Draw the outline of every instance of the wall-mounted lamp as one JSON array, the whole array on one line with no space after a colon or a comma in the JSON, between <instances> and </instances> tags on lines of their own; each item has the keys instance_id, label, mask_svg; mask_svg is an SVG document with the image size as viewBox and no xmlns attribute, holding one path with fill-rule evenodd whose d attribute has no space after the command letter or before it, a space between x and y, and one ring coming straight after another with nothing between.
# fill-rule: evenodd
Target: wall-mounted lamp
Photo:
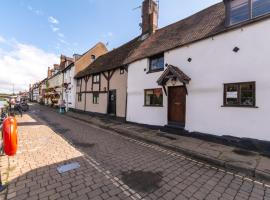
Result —
<instances>
[{"instance_id":1,"label":"wall-mounted lamp","mask_svg":"<svg viewBox=\"0 0 270 200\"><path fill-rule=\"evenodd\" d=\"M176 85L176 81L177 81L175 77L173 78L172 78L171 82L174 87Z\"/></svg>"}]
</instances>

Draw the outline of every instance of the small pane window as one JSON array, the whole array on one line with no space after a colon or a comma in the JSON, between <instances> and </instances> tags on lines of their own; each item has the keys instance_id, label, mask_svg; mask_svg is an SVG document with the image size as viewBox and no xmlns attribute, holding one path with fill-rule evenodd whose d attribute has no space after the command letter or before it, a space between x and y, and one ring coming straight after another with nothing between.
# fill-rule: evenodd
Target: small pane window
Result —
<instances>
[{"instance_id":1,"label":"small pane window","mask_svg":"<svg viewBox=\"0 0 270 200\"><path fill-rule=\"evenodd\" d=\"M93 93L93 104L99 104L99 93Z\"/></svg>"},{"instance_id":2,"label":"small pane window","mask_svg":"<svg viewBox=\"0 0 270 200\"><path fill-rule=\"evenodd\" d=\"M120 74L124 74L125 70L124 68L120 68Z\"/></svg>"},{"instance_id":3,"label":"small pane window","mask_svg":"<svg viewBox=\"0 0 270 200\"><path fill-rule=\"evenodd\" d=\"M82 100L82 94L78 94L78 102L81 102Z\"/></svg>"},{"instance_id":4,"label":"small pane window","mask_svg":"<svg viewBox=\"0 0 270 200\"><path fill-rule=\"evenodd\" d=\"M93 62L96 58L96 56L95 55L91 55L91 59Z\"/></svg>"},{"instance_id":5,"label":"small pane window","mask_svg":"<svg viewBox=\"0 0 270 200\"><path fill-rule=\"evenodd\" d=\"M231 25L239 23L247 20L250 19L250 7L249 0L232 0L230 3L230 23Z\"/></svg>"},{"instance_id":6,"label":"small pane window","mask_svg":"<svg viewBox=\"0 0 270 200\"><path fill-rule=\"evenodd\" d=\"M224 92L224 105L227 106L242 106L255 107L256 102L255 101L255 82L248 82L246 83L239 83L225 84L224 87L225 91Z\"/></svg>"},{"instance_id":7,"label":"small pane window","mask_svg":"<svg viewBox=\"0 0 270 200\"><path fill-rule=\"evenodd\" d=\"M93 76L93 83L99 83L100 81L100 74L97 74Z\"/></svg>"},{"instance_id":8,"label":"small pane window","mask_svg":"<svg viewBox=\"0 0 270 200\"><path fill-rule=\"evenodd\" d=\"M158 89L149 89L145 90L145 106L163 106L163 92L161 88L156 88Z\"/></svg>"},{"instance_id":9,"label":"small pane window","mask_svg":"<svg viewBox=\"0 0 270 200\"><path fill-rule=\"evenodd\" d=\"M81 83L81 79L77 79L77 87L80 87Z\"/></svg>"},{"instance_id":10,"label":"small pane window","mask_svg":"<svg viewBox=\"0 0 270 200\"><path fill-rule=\"evenodd\" d=\"M160 55L150 58L150 65L149 70L150 72L155 71L160 71L164 69L164 55L162 55L164 54Z\"/></svg>"},{"instance_id":11,"label":"small pane window","mask_svg":"<svg viewBox=\"0 0 270 200\"><path fill-rule=\"evenodd\" d=\"M270 13L270 0L252 0L252 13L253 17L257 17L265 14Z\"/></svg>"}]
</instances>

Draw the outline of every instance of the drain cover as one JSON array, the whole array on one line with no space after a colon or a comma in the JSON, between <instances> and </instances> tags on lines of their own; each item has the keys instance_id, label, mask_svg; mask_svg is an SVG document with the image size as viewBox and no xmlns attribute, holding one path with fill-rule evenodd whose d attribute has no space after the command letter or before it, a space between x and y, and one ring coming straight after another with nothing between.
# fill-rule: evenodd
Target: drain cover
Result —
<instances>
[{"instance_id":1,"label":"drain cover","mask_svg":"<svg viewBox=\"0 0 270 200\"><path fill-rule=\"evenodd\" d=\"M139 192L143 192L148 193L156 190L160 188L160 185L159 185L162 180L162 172L154 172L134 171L129 171L127 172L123 172L121 173L123 182L129 186L131 188Z\"/></svg>"},{"instance_id":2,"label":"drain cover","mask_svg":"<svg viewBox=\"0 0 270 200\"><path fill-rule=\"evenodd\" d=\"M72 163L68 163L70 164L63 165L57 168L57 171L61 174L72 170L76 169L80 167L80 164L78 162L74 162Z\"/></svg>"}]
</instances>

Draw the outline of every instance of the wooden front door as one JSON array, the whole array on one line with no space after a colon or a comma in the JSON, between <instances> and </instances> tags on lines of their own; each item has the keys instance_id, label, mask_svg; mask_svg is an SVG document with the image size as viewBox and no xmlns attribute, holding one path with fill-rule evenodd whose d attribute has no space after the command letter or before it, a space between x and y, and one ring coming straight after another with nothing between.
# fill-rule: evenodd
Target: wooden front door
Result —
<instances>
[{"instance_id":1,"label":"wooden front door","mask_svg":"<svg viewBox=\"0 0 270 200\"><path fill-rule=\"evenodd\" d=\"M177 87L169 87L168 90L168 123L171 124L182 126L185 126L186 110L186 89L184 86L181 86Z\"/></svg>"},{"instance_id":2,"label":"wooden front door","mask_svg":"<svg viewBox=\"0 0 270 200\"><path fill-rule=\"evenodd\" d=\"M110 90L109 93L108 109L108 114L115 115L116 115L116 90Z\"/></svg>"}]
</instances>

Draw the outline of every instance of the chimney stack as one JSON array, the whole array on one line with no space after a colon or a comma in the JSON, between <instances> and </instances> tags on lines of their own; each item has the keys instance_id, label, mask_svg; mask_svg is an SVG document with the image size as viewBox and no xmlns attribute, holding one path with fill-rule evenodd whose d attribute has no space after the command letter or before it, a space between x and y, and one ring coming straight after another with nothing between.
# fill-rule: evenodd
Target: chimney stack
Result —
<instances>
[{"instance_id":1,"label":"chimney stack","mask_svg":"<svg viewBox=\"0 0 270 200\"><path fill-rule=\"evenodd\" d=\"M47 76L49 76L46 78L50 78L52 75L52 73L49 66L48 68L48 72Z\"/></svg>"},{"instance_id":2,"label":"chimney stack","mask_svg":"<svg viewBox=\"0 0 270 200\"><path fill-rule=\"evenodd\" d=\"M73 54L73 59L75 63L80 57L81 59L82 55L77 54Z\"/></svg>"},{"instance_id":3,"label":"chimney stack","mask_svg":"<svg viewBox=\"0 0 270 200\"><path fill-rule=\"evenodd\" d=\"M158 5L156 1L154 0L145 0L143 1L142 12L142 35L147 34L151 34L155 33L155 32L158 28L158 11L159 13L158 9Z\"/></svg>"}]
</instances>

